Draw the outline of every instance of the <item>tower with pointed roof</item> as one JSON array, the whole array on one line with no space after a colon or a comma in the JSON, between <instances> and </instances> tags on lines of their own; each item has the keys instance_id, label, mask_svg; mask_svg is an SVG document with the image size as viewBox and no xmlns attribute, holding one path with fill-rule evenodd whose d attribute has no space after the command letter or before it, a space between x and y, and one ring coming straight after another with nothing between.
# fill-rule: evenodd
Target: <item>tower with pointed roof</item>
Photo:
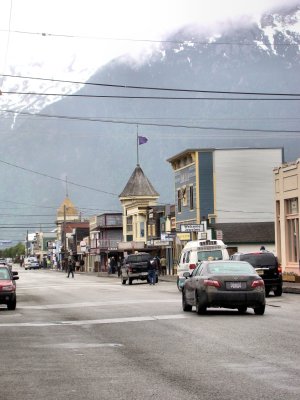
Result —
<instances>
[{"instance_id":1,"label":"tower with pointed roof","mask_svg":"<svg viewBox=\"0 0 300 400\"><path fill-rule=\"evenodd\" d=\"M140 249L147 242L147 209L156 205L159 194L154 188L148 178L147 178L139 164L137 165L123 190L119 196L120 201L123 209L123 242L141 243Z\"/></svg>"},{"instance_id":2,"label":"tower with pointed roof","mask_svg":"<svg viewBox=\"0 0 300 400\"><path fill-rule=\"evenodd\" d=\"M61 236L62 226L64 222L73 222L80 221L80 214L78 210L70 199L67 195L63 202L61 204L57 211L56 226L57 224L57 236L58 240L61 240Z\"/></svg>"}]
</instances>

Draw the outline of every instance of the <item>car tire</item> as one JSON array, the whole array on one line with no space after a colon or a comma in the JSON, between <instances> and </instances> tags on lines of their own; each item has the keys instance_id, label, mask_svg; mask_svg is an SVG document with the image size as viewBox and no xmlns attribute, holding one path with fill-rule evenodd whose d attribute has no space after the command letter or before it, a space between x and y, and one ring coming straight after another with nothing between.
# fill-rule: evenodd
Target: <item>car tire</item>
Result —
<instances>
[{"instance_id":1,"label":"car tire","mask_svg":"<svg viewBox=\"0 0 300 400\"><path fill-rule=\"evenodd\" d=\"M182 307L183 311L188 312L192 311L192 305L188 304L187 304L186 300L185 293L186 292L182 291Z\"/></svg>"},{"instance_id":2,"label":"car tire","mask_svg":"<svg viewBox=\"0 0 300 400\"><path fill-rule=\"evenodd\" d=\"M263 315L265 311L265 305L261 305L261 306L254 308L254 313L257 315Z\"/></svg>"},{"instance_id":3,"label":"car tire","mask_svg":"<svg viewBox=\"0 0 300 400\"><path fill-rule=\"evenodd\" d=\"M247 310L247 307L245 306L240 306L242 307L238 307L238 313L241 314L245 314Z\"/></svg>"},{"instance_id":4,"label":"car tire","mask_svg":"<svg viewBox=\"0 0 300 400\"><path fill-rule=\"evenodd\" d=\"M179 278L177 278L177 286L178 290L182 292L183 291L181 287L179 285Z\"/></svg>"},{"instance_id":5,"label":"car tire","mask_svg":"<svg viewBox=\"0 0 300 400\"><path fill-rule=\"evenodd\" d=\"M205 314L207 307L206 305L200 305L199 300L197 293L196 294L196 303L195 301L196 305L196 313L199 315Z\"/></svg>"},{"instance_id":6,"label":"car tire","mask_svg":"<svg viewBox=\"0 0 300 400\"><path fill-rule=\"evenodd\" d=\"M122 285L125 285L126 283L126 279L124 279L124 278L121 274L121 281Z\"/></svg>"},{"instance_id":7,"label":"car tire","mask_svg":"<svg viewBox=\"0 0 300 400\"><path fill-rule=\"evenodd\" d=\"M274 290L274 295L277 296L281 296L282 294L282 286L278 286L276 290Z\"/></svg>"},{"instance_id":8,"label":"car tire","mask_svg":"<svg viewBox=\"0 0 300 400\"><path fill-rule=\"evenodd\" d=\"M133 282L132 278L128 278L128 284L131 285L132 285L132 280Z\"/></svg>"},{"instance_id":9,"label":"car tire","mask_svg":"<svg viewBox=\"0 0 300 400\"><path fill-rule=\"evenodd\" d=\"M7 304L8 311L9 310L15 310L16 308L16 298L15 298Z\"/></svg>"}]
</instances>

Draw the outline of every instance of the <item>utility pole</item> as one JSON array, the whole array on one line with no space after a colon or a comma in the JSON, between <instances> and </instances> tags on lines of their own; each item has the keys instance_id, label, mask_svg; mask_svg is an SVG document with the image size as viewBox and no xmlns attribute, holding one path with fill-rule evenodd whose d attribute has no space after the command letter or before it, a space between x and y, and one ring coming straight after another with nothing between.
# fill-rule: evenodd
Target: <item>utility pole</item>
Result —
<instances>
[{"instance_id":1,"label":"utility pole","mask_svg":"<svg viewBox=\"0 0 300 400\"><path fill-rule=\"evenodd\" d=\"M26 252L26 257L28 257L28 231L27 229L26 238L26 251L25 254Z\"/></svg>"},{"instance_id":2,"label":"utility pole","mask_svg":"<svg viewBox=\"0 0 300 400\"><path fill-rule=\"evenodd\" d=\"M66 205L64 205L64 214L63 231L63 239L64 255L64 259L66 259L67 250L66 247Z\"/></svg>"}]
</instances>

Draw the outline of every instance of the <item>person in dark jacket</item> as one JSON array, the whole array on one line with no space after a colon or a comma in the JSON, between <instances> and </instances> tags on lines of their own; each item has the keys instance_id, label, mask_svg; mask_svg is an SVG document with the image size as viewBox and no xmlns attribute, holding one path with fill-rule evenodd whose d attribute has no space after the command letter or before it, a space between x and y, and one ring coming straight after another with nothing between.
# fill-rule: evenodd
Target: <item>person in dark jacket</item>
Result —
<instances>
[{"instance_id":1,"label":"person in dark jacket","mask_svg":"<svg viewBox=\"0 0 300 400\"><path fill-rule=\"evenodd\" d=\"M70 274L72 275L72 278L74 278L75 265L75 261L71 259L68 262L68 273L67 277L69 278Z\"/></svg>"},{"instance_id":2,"label":"person in dark jacket","mask_svg":"<svg viewBox=\"0 0 300 400\"><path fill-rule=\"evenodd\" d=\"M156 267L157 265L155 260L154 259L150 259L147 264L148 274L148 281L150 285L155 285L156 281Z\"/></svg>"}]
</instances>

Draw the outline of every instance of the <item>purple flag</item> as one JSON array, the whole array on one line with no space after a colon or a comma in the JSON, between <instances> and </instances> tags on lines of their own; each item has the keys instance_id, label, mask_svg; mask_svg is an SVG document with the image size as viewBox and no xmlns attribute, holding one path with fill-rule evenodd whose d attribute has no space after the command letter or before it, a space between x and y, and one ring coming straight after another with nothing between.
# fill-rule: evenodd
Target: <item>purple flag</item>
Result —
<instances>
[{"instance_id":1,"label":"purple flag","mask_svg":"<svg viewBox=\"0 0 300 400\"><path fill-rule=\"evenodd\" d=\"M138 143L139 145L147 143L148 139L146 137L142 136L138 136Z\"/></svg>"}]
</instances>

